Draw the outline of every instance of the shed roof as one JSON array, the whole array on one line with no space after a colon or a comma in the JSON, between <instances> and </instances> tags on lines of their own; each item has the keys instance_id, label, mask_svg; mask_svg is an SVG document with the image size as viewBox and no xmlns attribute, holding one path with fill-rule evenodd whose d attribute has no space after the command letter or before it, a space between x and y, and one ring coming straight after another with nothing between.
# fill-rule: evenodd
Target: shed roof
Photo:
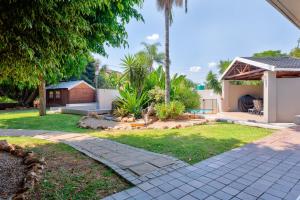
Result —
<instances>
[{"instance_id":1,"label":"shed roof","mask_svg":"<svg viewBox=\"0 0 300 200\"><path fill-rule=\"evenodd\" d=\"M46 89L66 89L70 90L75 87L82 83L86 84L88 86L93 89L95 89L95 88L83 80L79 80L77 81L72 81L64 82L60 82L60 83L47 86Z\"/></svg>"},{"instance_id":2,"label":"shed roof","mask_svg":"<svg viewBox=\"0 0 300 200\"><path fill-rule=\"evenodd\" d=\"M263 58L247 57L238 57L234 59L234 60L227 69L222 75L220 79L233 80L260 80L262 75L264 71L271 71L278 72L278 77L296 76L300 76L300 59L296 58L288 57L267 57Z\"/></svg>"}]
</instances>

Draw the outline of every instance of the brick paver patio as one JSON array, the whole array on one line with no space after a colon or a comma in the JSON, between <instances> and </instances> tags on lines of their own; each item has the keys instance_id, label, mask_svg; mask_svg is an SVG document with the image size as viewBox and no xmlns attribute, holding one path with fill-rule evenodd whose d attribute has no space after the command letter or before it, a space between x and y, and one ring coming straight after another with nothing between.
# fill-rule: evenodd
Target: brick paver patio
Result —
<instances>
[{"instance_id":1,"label":"brick paver patio","mask_svg":"<svg viewBox=\"0 0 300 200\"><path fill-rule=\"evenodd\" d=\"M139 200L156 199L160 200L179 199L185 200L208 199L221 199L250 200L254 199L271 200L277 200L281 199L292 200L296 200L300 195L300 127L292 129L286 129L276 133L259 141L237 149L232 150L193 165L182 168L138 185L138 186L105 198L106 200L141 199Z\"/></svg>"}]
</instances>

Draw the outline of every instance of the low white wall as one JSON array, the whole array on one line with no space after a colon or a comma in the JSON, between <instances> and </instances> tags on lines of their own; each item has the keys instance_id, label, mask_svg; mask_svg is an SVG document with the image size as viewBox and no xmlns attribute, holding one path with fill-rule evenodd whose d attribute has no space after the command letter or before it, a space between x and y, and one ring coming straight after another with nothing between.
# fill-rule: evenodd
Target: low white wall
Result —
<instances>
[{"instance_id":1,"label":"low white wall","mask_svg":"<svg viewBox=\"0 0 300 200\"><path fill-rule=\"evenodd\" d=\"M220 108L220 102L221 96L218 94L214 93L214 91L210 89L206 90L201 90L197 91L200 96L200 109L214 109L213 112L218 112Z\"/></svg>"},{"instance_id":2,"label":"low white wall","mask_svg":"<svg viewBox=\"0 0 300 200\"><path fill-rule=\"evenodd\" d=\"M100 106L100 110L111 110L112 108L112 102L120 96L118 90L110 89L98 89L97 92L97 96Z\"/></svg>"},{"instance_id":3,"label":"low white wall","mask_svg":"<svg viewBox=\"0 0 300 200\"><path fill-rule=\"evenodd\" d=\"M293 122L294 120L295 115L300 115L300 78L278 78L277 81L277 122Z\"/></svg>"},{"instance_id":4,"label":"low white wall","mask_svg":"<svg viewBox=\"0 0 300 200\"><path fill-rule=\"evenodd\" d=\"M222 111L229 112L237 112L238 110L238 99L242 96L246 95L250 95L256 98L263 98L263 85L234 85L230 83L229 82L227 93L224 97L223 95L223 101L228 101L227 103L227 107Z\"/></svg>"}]
</instances>

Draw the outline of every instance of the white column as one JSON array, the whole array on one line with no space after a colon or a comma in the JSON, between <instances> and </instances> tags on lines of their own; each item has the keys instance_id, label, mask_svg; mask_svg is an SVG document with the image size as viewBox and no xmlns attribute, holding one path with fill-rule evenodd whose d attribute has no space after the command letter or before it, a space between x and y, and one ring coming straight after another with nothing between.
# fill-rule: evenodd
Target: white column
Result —
<instances>
[{"instance_id":1,"label":"white column","mask_svg":"<svg viewBox=\"0 0 300 200\"><path fill-rule=\"evenodd\" d=\"M222 91L221 106L221 112L228 112L230 110L229 101L229 94L230 90L229 89L230 85L230 81L228 80L222 80Z\"/></svg>"},{"instance_id":2,"label":"white column","mask_svg":"<svg viewBox=\"0 0 300 200\"><path fill-rule=\"evenodd\" d=\"M277 85L276 72L266 71L265 71L263 76L264 90L264 120L269 123L272 123L277 122Z\"/></svg>"}]
</instances>

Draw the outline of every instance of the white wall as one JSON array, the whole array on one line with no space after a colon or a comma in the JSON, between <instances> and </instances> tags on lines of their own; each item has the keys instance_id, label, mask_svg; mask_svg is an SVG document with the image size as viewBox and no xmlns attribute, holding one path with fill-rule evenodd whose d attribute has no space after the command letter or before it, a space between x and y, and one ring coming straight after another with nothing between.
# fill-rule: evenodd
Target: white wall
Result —
<instances>
[{"instance_id":1,"label":"white wall","mask_svg":"<svg viewBox=\"0 0 300 200\"><path fill-rule=\"evenodd\" d=\"M97 96L99 97L97 97L99 101L100 105L100 110L111 110L112 108L112 102L120 96L118 90L110 89L98 89Z\"/></svg>"},{"instance_id":2,"label":"white wall","mask_svg":"<svg viewBox=\"0 0 300 200\"><path fill-rule=\"evenodd\" d=\"M277 122L293 122L294 120L295 115L300 115L300 78L278 78L277 81Z\"/></svg>"}]
</instances>

